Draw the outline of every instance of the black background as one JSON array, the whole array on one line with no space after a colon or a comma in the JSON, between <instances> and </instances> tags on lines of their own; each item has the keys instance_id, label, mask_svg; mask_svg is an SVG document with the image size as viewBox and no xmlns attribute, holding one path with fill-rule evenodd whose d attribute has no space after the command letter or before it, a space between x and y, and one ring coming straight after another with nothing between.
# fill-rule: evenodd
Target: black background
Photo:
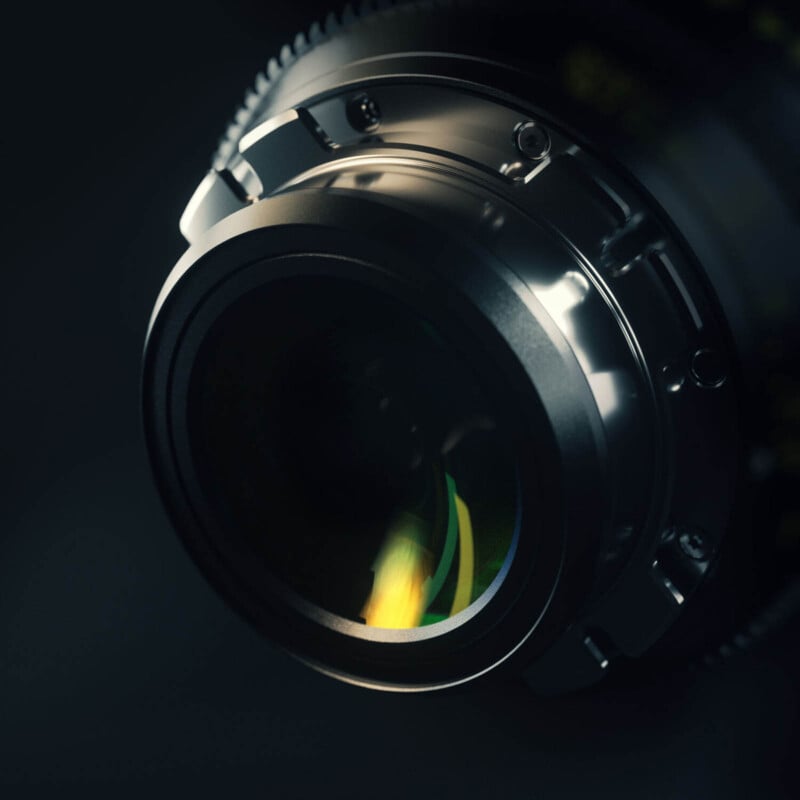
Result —
<instances>
[{"instance_id":1,"label":"black background","mask_svg":"<svg viewBox=\"0 0 800 800\"><path fill-rule=\"evenodd\" d=\"M2 274L2 488L0 512L0 796L17 797L239 796L365 798L421 797L596 798L793 798L800 653L791 632L761 650L715 670L686 672L630 688L607 686L566 698L538 700L516 685L432 696L372 694L319 676L273 648L225 607L205 584L170 529L150 480L138 421L139 358L148 315L164 277L184 248L176 223L245 87L270 56L325 9L317 3L198 2L191 3L17 8L5 19Z\"/></svg>"}]
</instances>

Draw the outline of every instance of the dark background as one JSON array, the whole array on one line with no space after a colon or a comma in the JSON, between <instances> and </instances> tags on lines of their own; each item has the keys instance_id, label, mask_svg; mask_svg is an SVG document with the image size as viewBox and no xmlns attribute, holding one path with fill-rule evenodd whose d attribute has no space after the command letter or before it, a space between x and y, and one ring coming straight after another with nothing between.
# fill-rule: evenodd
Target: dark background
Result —
<instances>
[{"instance_id":1,"label":"dark background","mask_svg":"<svg viewBox=\"0 0 800 800\"><path fill-rule=\"evenodd\" d=\"M0 797L92 797L191 796L511 798L786 798L798 796L793 764L797 737L799 652L792 632L722 668L686 672L624 688L608 686L566 698L541 700L515 685L434 696L372 694L317 675L279 652L233 615L207 587L169 527L150 479L138 420L139 357L148 316L160 284L184 247L176 227L180 211L207 167L211 150L254 75L279 48L325 9L319 3L198 3L13 9L5 20L2 305L2 492L0 496Z\"/></svg>"}]
</instances>

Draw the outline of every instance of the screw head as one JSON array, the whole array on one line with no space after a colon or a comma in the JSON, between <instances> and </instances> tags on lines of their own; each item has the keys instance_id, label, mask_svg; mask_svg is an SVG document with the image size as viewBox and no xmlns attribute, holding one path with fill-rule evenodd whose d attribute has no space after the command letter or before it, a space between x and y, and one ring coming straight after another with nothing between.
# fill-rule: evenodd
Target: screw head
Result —
<instances>
[{"instance_id":1,"label":"screw head","mask_svg":"<svg viewBox=\"0 0 800 800\"><path fill-rule=\"evenodd\" d=\"M350 99L347 105L346 112L348 121L353 128L360 132L373 132L380 126L382 115L379 105L375 99L365 93L361 93Z\"/></svg>"},{"instance_id":2,"label":"screw head","mask_svg":"<svg viewBox=\"0 0 800 800\"><path fill-rule=\"evenodd\" d=\"M674 363L667 363L661 369L661 378L667 391L674 394L680 391L685 382L685 375L678 365Z\"/></svg>"},{"instance_id":3,"label":"screw head","mask_svg":"<svg viewBox=\"0 0 800 800\"><path fill-rule=\"evenodd\" d=\"M535 122L527 121L516 126L514 133L516 146L521 155L530 160L540 161L547 157L551 148L551 141L548 131Z\"/></svg>"},{"instance_id":4,"label":"screw head","mask_svg":"<svg viewBox=\"0 0 800 800\"><path fill-rule=\"evenodd\" d=\"M716 351L707 348L700 348L692 355L690 368L693 380L699 386L705 388L716 388L722 386L726 379L726 373L723 360Z\"/></svg>"},{"instance_id":5,"label":"screw head","mask_svg":"<svg viewBox=\"0 0 800 800\"><path fill-rule=\"evenodd\" d=\"M697 530L683 529L678 532L678 543L683 553L688 557L694 560L704 560L708 557L710 550L708 539L703 533Z\"/></svg>"}]
</instances>

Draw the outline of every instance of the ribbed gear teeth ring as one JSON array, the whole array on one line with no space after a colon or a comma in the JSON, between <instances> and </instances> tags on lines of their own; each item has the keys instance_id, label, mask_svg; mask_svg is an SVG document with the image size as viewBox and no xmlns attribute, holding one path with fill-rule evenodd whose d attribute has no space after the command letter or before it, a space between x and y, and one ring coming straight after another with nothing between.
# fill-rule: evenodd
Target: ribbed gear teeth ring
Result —
<instances>
[{"instance_id":1,"label":"ribbed gear teeth ring","mask_svg":"<svg viewBox=\"0 0 800 800\"><path fill-rule=\"evenodd\" d=\"M355 11L351 4L346 5L338 17L334 12L329 13L322 24L315 22L311 25L307 34L299 32L291 44L285 44L281 49L277 58L273 57L269 61L264 72L260 72L255 76L254 86L246 91L242 105L236 111L232 121L219 141L218 147L212 159L212 166L216 169L223 169L227 167L232 157L237 153L238 143L242 136L258 117L270 89L285 69L314 47L326 41L340 30L358 22L374 13L405 4L403 0L364 0Z\"/></svg>"}]
</instances>

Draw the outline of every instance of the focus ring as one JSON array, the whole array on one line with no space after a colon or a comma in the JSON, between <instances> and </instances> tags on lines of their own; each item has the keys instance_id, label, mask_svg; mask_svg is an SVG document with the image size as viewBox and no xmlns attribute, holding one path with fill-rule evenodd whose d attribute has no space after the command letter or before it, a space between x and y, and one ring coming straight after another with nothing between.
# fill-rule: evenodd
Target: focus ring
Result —
<instances>
[{"instance_id":1,"label":"focus ring","mask_svg":"<svg viewBox=\"0 0 800 800\"><path fill-rule=\"evenodd\" d=\"M399 5L409 5L401 0L364 0L355 11L351 4L347 4L339 15L330 12L322 23L316 22L311 25L307 33L299 32L292 42L283 45L278 56L270 59L264 72L259 72L256 76L253 87L247 90L242 104L224 133L212 158L212 169L225 170L233 157L237 155L239 142L244 134L259 120L265 109L266 100L275 82L279 80L285 69L318 45L329 40L343 29L357 25L370 16L387 11ZM433 5L429 3L418 3L418 5Z\"/></svg>"}]
</instances>

